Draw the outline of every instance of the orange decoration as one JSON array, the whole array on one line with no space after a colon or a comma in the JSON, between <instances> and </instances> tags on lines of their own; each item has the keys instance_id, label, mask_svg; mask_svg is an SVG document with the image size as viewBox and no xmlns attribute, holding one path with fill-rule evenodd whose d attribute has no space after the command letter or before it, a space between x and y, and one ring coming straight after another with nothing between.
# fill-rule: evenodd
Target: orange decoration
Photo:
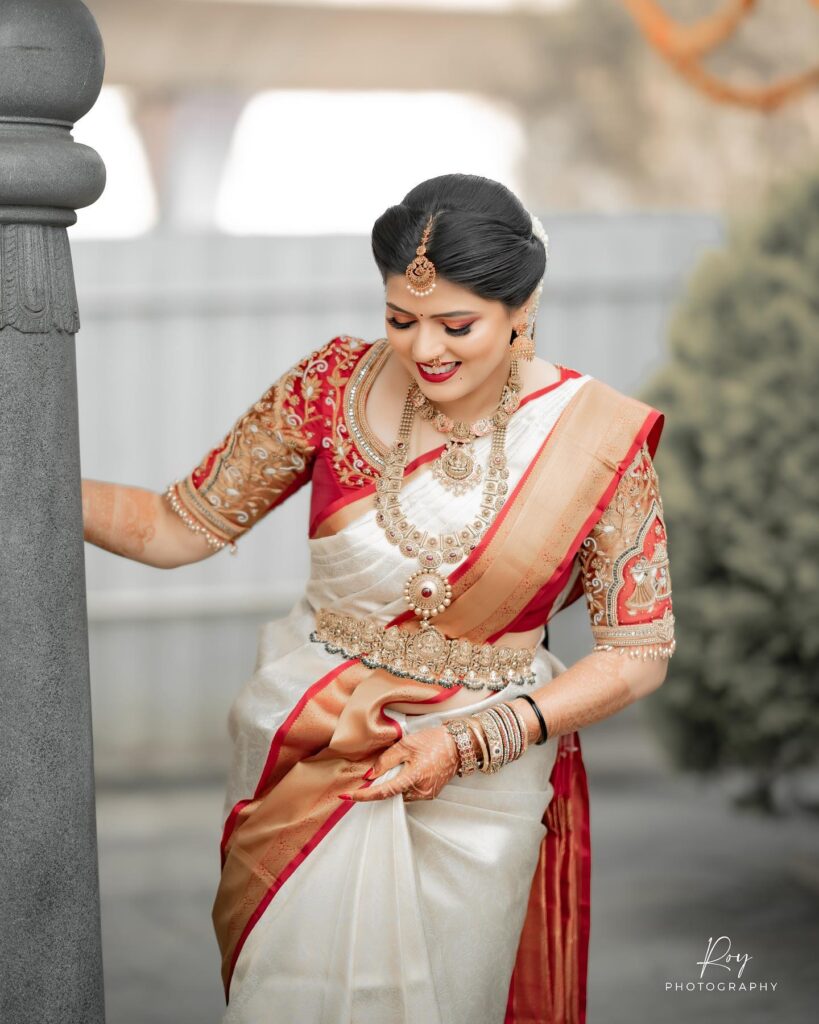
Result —
<instances>
[{"instance_id":1,"label":"orange decoration","mask_svg":"<svg viewBox=\"0 0 819 1024\"><path fill-rule=\"evenodd\" d=\"M650 44L694 87L717 101L770 112L819 84L819 66L783 78L767 85L739 86L722 80L702 66L700 61L733 35L738 27L756 6L757 0L729 0L714 14L687 25L681 25L664 11L657 0L621 0ZM819 9L819 0L806 0L810 5Z\"/></svg>"}]
</instances>

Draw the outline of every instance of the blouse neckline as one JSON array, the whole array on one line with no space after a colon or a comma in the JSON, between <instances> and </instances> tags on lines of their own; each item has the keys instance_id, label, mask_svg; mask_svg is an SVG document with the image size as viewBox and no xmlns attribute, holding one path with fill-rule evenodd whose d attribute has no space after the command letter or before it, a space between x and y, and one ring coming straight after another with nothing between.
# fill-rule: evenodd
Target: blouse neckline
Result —
<instances>
[{"instance_id":1,"label":"blouse neckline","mask_svg":"<svg viewBox=\"0 0 819 1024\"><path fill-rule=\"evenodd\" d=\"M388 450L370 427L366 417L366 399L377 376L386 361L390 351L388 339L384 337L373 343L356 366L347 383L344 405L348 427L360 453L375 471L383 472L385 458ZM553 363L560 373L559 379L522 397L518 408L558 387L575 374L570 368L558 363ZM417 467L436 457L445 449L446 441L438 446L418 456L407 464L404 471L406 475Z\"/></svg>"}]
</instances>

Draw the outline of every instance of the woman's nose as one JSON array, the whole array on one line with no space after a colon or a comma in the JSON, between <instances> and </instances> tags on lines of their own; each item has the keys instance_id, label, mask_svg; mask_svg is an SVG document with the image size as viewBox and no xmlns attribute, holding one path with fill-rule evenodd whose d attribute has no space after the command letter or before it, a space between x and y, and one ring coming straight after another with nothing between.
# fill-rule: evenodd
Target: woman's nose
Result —
<instances>
[{"instance_id":1,"label":"woman's nose","mask_svg":"<svg viewBox=\"0 0 819 1024\"><path fill-rule=\"evenodd\" d=\"M441 344L441 339L435 337L435 325L421 325L413 341L412 354L414 361L421 363L432 363L437 357L445 362L446 347Z\"/></svg>"}]
</instances>

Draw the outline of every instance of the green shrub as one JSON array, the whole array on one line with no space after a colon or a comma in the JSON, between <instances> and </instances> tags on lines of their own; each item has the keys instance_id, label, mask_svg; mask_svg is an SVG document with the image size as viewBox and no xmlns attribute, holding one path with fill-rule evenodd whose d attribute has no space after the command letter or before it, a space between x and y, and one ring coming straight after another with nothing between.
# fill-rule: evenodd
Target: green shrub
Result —
<instances>
[{"instance_id":1,"label":"green shrub","mask_svg":"<svg viewBox=\"0 0 819 1024\"><path fill-rule=\"evenodd\" d=\"M656 463L666 513L677 644L666 681L644 706L675 766L710 773L729 767L747 769L752 785L743 800L773 808L775 780L815 758L819 725L819 246L819 171L815 170L774 189L760 213L730 223L724 248L707 253L692 275L687 292L670 321L670 360L639 396L667 413Z\"/></svg>"}]
</instances>

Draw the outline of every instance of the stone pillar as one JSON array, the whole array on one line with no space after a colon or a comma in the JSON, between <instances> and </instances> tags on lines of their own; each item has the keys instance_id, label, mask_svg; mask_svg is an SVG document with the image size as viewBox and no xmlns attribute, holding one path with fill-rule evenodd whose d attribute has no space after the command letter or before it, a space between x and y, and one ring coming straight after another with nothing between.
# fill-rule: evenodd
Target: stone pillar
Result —
<instances>
[{"instance_id":1,"label":"stone pillar","mask_svg":"<svg viewBox=\"0 0 819 1024\"><path fill-rule=\"evenodd\" d=\"M94 103L101 88L104 64L102 42L94 19L80 0L2 0L0 7L0 525L0 900L0 1021L12 1024L97 1024L104 1021L101 945L74 338L79 322L66 226L76 222L75 209L94 203L104 188L105 170L96 152L73 141L70 128Z\"/></svg>"}]
</instances>

